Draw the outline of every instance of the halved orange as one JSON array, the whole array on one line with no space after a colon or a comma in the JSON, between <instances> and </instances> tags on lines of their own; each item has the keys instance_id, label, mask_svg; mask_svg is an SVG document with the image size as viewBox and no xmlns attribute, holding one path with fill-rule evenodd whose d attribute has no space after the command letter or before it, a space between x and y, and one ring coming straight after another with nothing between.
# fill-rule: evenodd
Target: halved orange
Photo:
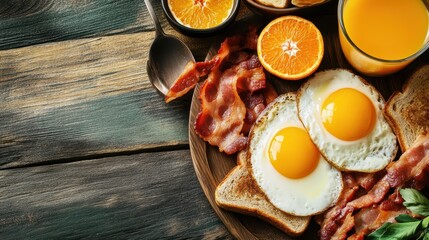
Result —
<instances>
[{"instance_id":1,"label":"halved orange","mask_svg":"<svg viewBox=\"0 0 429 240\"><path fill-rule=\"evenodd\" d=\"M323 58L324 50L323 38L317 27L311 22L303 18L295 16L284 16L276 19L269 23L262 31L258 39L257 49L259 60L266 70L277 77L288 80L298 80L306 77L312 74L319 66Z\"/></svg>"},{"instance_id":2,"label":"halved orange","mask_svg":"<svg viewBox=\"0 0 429 240\"><path fill-rule=\"evenodd\" d=\"M219 25L227 19L231 12L233 5L233 0L168 0L168 4L170 9L174 16L182 25L193 28L198 29L205 29L214 27Z\"/></svg>"}]
</instances>

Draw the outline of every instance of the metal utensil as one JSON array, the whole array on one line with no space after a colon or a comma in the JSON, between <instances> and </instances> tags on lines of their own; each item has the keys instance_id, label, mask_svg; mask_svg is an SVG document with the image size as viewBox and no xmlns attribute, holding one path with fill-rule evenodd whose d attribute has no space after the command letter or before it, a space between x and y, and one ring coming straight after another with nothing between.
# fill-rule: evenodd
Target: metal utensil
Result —
<instances>
[{"instance_id":1,"label":"metal utensil","mask_svg":"<svg viewBox=\"0 0 429 240\"><path fill-rule=\"evenodd\" d=\"M187 45L175 37L170 35L166 35L163 31L149 0L144 0L144 1L155 26L156 34L155 38L150 47L149 56L147 63L147 73L152 84L161 94L166 95L170 87L183 70L186 64L190 61L196 62L190 50Z\"/></svg>"}]
</instances>

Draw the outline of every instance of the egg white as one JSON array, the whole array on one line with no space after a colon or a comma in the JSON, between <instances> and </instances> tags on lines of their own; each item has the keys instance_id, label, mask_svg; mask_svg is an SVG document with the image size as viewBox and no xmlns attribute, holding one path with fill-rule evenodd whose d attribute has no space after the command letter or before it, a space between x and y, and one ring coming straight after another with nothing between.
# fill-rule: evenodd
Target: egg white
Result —
<instances>
[{"instance_id":1,"label":"egg white","mask_svg":"<svg viewBox=\"0 0 429 240\"><path fill-rule=\"evenodd\" d=\"M296 96L294 93L288 93L280 96L264 110L259 117L250 133L249 150L251 173L258 185L272 204L279 209L290 214L298 216L306 216L318 214L333 205L337 200L343 187L341 173L333 167L320 155L319 163L313 172L305 177L297 179L288 178L279 173L272 165L268 156L268 148L271 140L276 133L283 128L288 127L298 127L305 130L297 115Z\"/></svg>"},{"instance_id":2,"label":"egg white","mask_svg":"<svg viewBox=\"0 0 429 240\"><path fill-rule=\"evenodd\" d=\"M359 77L346 70L338 69L334 70L329 70L317 73L314 77L301 86L298 92L298 107L299 117L310 135L313 141L327 160L341 170L367 172L374 172L383 169L395 156L398 148L397 145L396 137L384 117L382 112L385 102L380 93L373 87ZM328 132L324 127L321 116L321 109L325 99L332 93L343 88L353 88L363 93L370 99L374 106L376 114L376 121L373 130L365 137L355 141L345 141L337 138Z\"/></svg>"}]
</instances>

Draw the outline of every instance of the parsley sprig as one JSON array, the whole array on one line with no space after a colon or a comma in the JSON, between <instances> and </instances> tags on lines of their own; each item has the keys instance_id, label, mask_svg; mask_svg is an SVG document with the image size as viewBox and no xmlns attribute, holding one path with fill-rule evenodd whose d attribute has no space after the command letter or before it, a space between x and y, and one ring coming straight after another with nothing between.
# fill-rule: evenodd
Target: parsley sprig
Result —
<instances>
[{"instance_id":1,"label":"parsley sprig","mask_svg":"<svg viewBox=\"0 0 429 240\"><path fill-rule=\"evenodd\" d=\"M398 215L395 219L397 223L385 223L379 228L375 231L368 235L366 239L375 240L396 239L400 240L405 239L429 240L429 200L423 195L416 190L409 188L404 189L400 189L400 194L404 200L403 205L408 209L415 214L425 217L424 219L416 219L406 214L402 214Z\"/></svg>"}]
</instances>

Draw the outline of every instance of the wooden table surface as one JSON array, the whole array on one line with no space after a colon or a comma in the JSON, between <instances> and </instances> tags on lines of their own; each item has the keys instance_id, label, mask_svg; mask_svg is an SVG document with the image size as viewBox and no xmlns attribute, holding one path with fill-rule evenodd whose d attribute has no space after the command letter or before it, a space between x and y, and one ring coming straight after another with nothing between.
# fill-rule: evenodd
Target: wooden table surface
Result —
<instances>
[{"instance_id":1,"label":"wooden table surface","mask_svg":"<svg viewBox=\"0 0 429 240\"><path fill-rule=\"evenodd\" d=\"M154 38L154 27L143 0L8 0L0 2L0 239L190 239L229 239L233 238L214 212L202 191L193 167L188 140L188 122L190 101L177 101L167 105L150 84L146 71L146 63L150 44ZM197 60L203 60L214 38L189 38L178 33L167 23L159 0L151 0L165 32L178 36L189 44ZM252 14L242 5L237 20Z\"/></svg>"}]
</instances>

